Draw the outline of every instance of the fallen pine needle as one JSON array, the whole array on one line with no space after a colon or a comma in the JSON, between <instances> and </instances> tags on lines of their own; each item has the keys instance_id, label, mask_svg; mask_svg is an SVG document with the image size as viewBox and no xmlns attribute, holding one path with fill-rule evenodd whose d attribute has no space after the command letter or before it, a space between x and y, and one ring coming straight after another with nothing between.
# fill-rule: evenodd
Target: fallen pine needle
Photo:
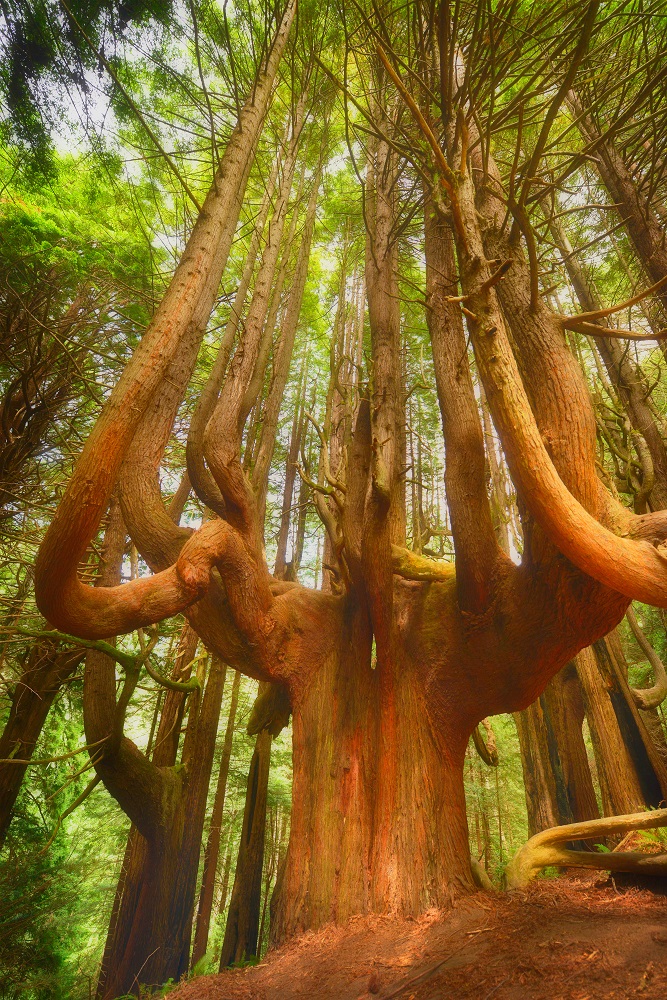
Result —
<instances>
[{"instance_id":1,"label":"fallen pine needle","mask_svg":"<svg viewBox=\"0 0 667 1000\"><path fill-rule=\"evenodd\" d=\"M471 943L469 939L452 952L445 958L436 963L428 969L414 977L398 987L393 991L385 995L384 1000L391 1000L391 998L398 996L412 986L427 979L442 967L452 958L460 952Z\"/></svg>"}]
</instances>

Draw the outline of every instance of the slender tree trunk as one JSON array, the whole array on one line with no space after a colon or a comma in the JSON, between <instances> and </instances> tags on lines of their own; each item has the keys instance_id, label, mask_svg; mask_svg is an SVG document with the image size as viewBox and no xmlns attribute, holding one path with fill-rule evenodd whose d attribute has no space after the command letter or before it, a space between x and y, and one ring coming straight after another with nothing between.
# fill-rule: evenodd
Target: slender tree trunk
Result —
<instances>
[{"instance_id":1,"label":"slender tree trunk","mask_svg":"<svg viewBox=\"0 0 667 1000\"><path fill-rule=\"evenodd\" d=\"M268 784L272 736L265 728L258 734L249 770L244 817L233 889L226 924L220 960L220 969L256 956L260 915L261 881L263 866Z\"/></svg>"},{"instance_id":2,"label":"slender tree trunk","mask_svg":"<svg viewBox=\"0 0 667 1000\"><path fill-rule=\"evenodd\" d=\"M37 641L29 652L23 671L13 691L9 716L0 739L0 848L4 842L12 816L12 812L29 764L2 763L3 760L30 761L50 708L63 683L74 673L83 660L81 649L59 649L59 644Z\"/></svg>"},{"instance_id":3,"label":"slender tree trunk","mask_svg":"<svg viewBox=\"0 0 667 1000\"><path fill-rule=\"evenodd\" d=\"M601 178L619 212L638 259L653 284L667 275L667 246L664 239L664 225L651 205L647 205L630 170L615 146L613 140L607 139L600 141L600 135L590 115L586 114L576 94L571 93L569 100L577 116L577 124L587 142L595 144L595 164ZM664 287L658 293L663 305L664 314L667 319L667 292Z\"/></svg>"},{"instance_id":4,"label":"slender tree trunk","mask_svg":"<svg viewBox=\"0 0 667 1000\"><path fill-rule=\"evenodd\" d=\"M299 454L302 445L305 429L304 401L305 379L307 369L305 361L300 381L301 393L301 400L300 405L295 405L294 410L290 442L286 463L280 524L277 542L274 575L279 579L285 578L289 571L287 561L287 549L289 530L292 518L292 506ZM295 562L294 552L290 568L294 568Z\"/></svg>"},{"instance_id":5,"label":"slender tree trunk","mask_svg":"<svg viewBox=\"0 0 667 1000\"><path fill-rule=\"evenodd\" d=\"M319 170L314 180L307 208L301 242L282 326L280 339L275 354L273 376L266 403L257 458L253 472L253 484L258 500L258 517L263 524L269 471L274 449L280 408L288 378L308 271L308 264L314 228L320 178ZM296 468L288 463L286 475L293 485ZM293 456L290 448L291 463L296 461L298 454L298 444L297 453ZM281 533L284 523L281 519Z\"/></svg>"},{"instance_id":6,"label":"slender tree trunk","mask_svg":"<svg viewBox=\"0 0 667 1000\"><path fill-rule=\"evenodd\" d=\"M226 852L220 894L219 907L218 907L220 914L226 914L229 885L233 852L233 846L231 834L230 834Z\"/></svg>"},{"instance_id":7,"label":"slender tree trunk","mask_svg":"<svg viewBox=\"0 0 667 1000\"><path fill-rule=\"evenodd\" d=\"M286 692L277 685L261 684L248 725L248 733L257 733L257 739L249 770L242 831L234 881L220 959L220 969L257 955L263 866L264 858L271 746L273 738L284 728L289 718L289 703L286 699Z\"/></svg>"},{"instance_id":8,"label":"slender tree trunk","mask_svg":"<svg viewBox=\"0 0 667 1000\"><path fill-rule=\"evenodd\" d=\"M271 884L277 869L280 841L280 832L279 828L280 812L276 809L273 821L269 824L271 831L270 856L265 866L264 888L262 894L262 900L261 917L259 927L257 956L261 957L263 945L265 938L266 917L268 910Z\"/></svg>"},{"instance_id":9,"label":"slender tree trunk","mask_svg":"<svg viewBox=\"0 0 667 1000\"><path fill-rule=\"evenodd\" d=\"M599 338L597 345L612 382L616 386L634 429L644 437L651 456L654 477L654 483L650 495L652 510L667 508L667 450L661 433L647 402L648 388L646 379L640 365L632 362L622 344L616 339ZM594 289L587 280L584 272L569 242L560 220L552 218L549 224L551 232L562 255L565 266L576 295L583 312L591 312L602 308L602 304Z\"/></svg>"},{"instance_id":10,"label":"slender tree trunk","mask_svg":"<svg viewBox=\"0 0 667 1000\"><path fill-rule=\"evenodd\" d=\"M241 678L240 672L235 671L228 717L208 838L205 851L203 873L196 922L195 938L191 964L193 968L206 953L214 893L220 846L221 828L224 808L227 780L231 756L234 730Z\"/></svg>"}]
</instances>

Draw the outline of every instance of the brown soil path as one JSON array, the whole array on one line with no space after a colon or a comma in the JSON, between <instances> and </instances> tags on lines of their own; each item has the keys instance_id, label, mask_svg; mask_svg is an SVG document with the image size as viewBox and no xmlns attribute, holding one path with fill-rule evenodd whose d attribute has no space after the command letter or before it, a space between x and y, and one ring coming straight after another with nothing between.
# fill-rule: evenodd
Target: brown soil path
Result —
<instances>
[{"instance_id":1,"label":"brown soil path","mask_svg":"<svg viewBox=\"0 0 667 1000\"><path fill-rule=\"evenodd\" d=\"M258 966L195 979L169 995L176 1000L365 1000L397 998L401 1000L597 1000L667 1000L667 898L645 890L621 889L595 875L538 881L524 891L505 894L482 893L460 902L449 912L431 912L412 922L379 917L354 919L344 928L329 927L307 935L269 956Z\"/></svg>"}]
</instances>

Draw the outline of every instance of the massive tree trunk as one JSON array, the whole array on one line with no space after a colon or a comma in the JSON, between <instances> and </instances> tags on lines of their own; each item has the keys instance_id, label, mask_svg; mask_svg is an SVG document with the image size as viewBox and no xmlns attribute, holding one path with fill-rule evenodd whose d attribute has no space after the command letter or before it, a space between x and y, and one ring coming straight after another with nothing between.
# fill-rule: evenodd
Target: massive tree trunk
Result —
<instances>
[{"instance_id":1,"label":"massive tree trunk","mask_svg":"<svg viewBox=\"0 0 667 1000\"><path fill-rule=\"evenodd\" d=\"M305 691L293 695L293 798L290 839L285 867L272 904L271 941L277 943L304 929L317 928L330 921L343 922L355 913L384 912L416 914L431 906L448 906L455 895L472 889L462 767L468 735L452 726L444 729L434 717L429 696L429 672L423 670L419 656L404 655L392 664L392 706L382 699L383 677L371 665L371 633L364 608L347 599L337 611L340 634ZM405 585L394 594L401 613L410 614L411 586ZM392 806L382 826L375 819L389 797Z\"/></svg>"}]
</instances>

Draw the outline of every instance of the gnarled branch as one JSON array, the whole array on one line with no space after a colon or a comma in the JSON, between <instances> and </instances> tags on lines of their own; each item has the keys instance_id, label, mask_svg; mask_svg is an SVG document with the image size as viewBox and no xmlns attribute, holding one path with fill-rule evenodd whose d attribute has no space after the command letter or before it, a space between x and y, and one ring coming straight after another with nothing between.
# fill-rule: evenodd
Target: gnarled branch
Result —
<instances>
[{"instance_id":1,"label":"gnarled branch","mask_svg":"<svg viewBox=\"0 0 667 1000\"><path fill-rule=\"evenodd\" d=\"M51 624L86 638L103 638L156 622L188 606L201 588L201 573L193 566L190 570L183 561L151 579L137 579L121 587L95 589L83 585L77 577L78 568L106 510L118 473L147 407L165 377L181 341L195 320L206 324L214 302L239 216L243 185L273 89L273 82L295 11L293 0L287 4L276 38L250 97L240 114L239 125L231 137L212 186L175 273L149 327L109 399L88 440L38 554L35 572L35 592L39 608ZM202 560L191 550L201 567Z\"/></svg>"},{"instance_id":2,"label":"gnarled branch","mask_svg":"<svg viewBox=\"0 0 667 1000\"><path fill-rule=\"evenodd\" d=\"M646 657L654 672L654 683L650 688L644 689L630 688L636 706L642 710L647 710L655 708L663 702L667 696L667 672L662 661L640 627L631 605L626 612L626 618L636 641Z\"/></svg>"},{"instance_id":3,"label":"gnarled branch","mask_svg":"<svg viewBox=\"0 0 667 1000\"><path fill-rule=\"evenodd\" d=\"M588 851L576 851L560 846L566 842L604 837L613 834L667 826L667 809L610 817L569 824L549 829L536 834L515 854L506 871L507 888L522 888L544 868L549 866L566 867L579 867L654 875L667 876L667 854L648 855L637 852L613 852L596 854Z\"/></svg>"},{"instance_id":4,"label":"gnarled branch","mask_svg":"<svg viewBox=\"0 0 667 1000\"><path fill-rule=\"evenodd\" d=\"M569 329L568 324L573 321L579 322L581 321L594 322L598 320L609 316L631 307L641 301L649 295L654 294L667 284L667 275L651 286L626 301L611 307L603 308L581 313L576 316L566 317L562 320L564 326Z\"/></svg>"}]
</instances>

